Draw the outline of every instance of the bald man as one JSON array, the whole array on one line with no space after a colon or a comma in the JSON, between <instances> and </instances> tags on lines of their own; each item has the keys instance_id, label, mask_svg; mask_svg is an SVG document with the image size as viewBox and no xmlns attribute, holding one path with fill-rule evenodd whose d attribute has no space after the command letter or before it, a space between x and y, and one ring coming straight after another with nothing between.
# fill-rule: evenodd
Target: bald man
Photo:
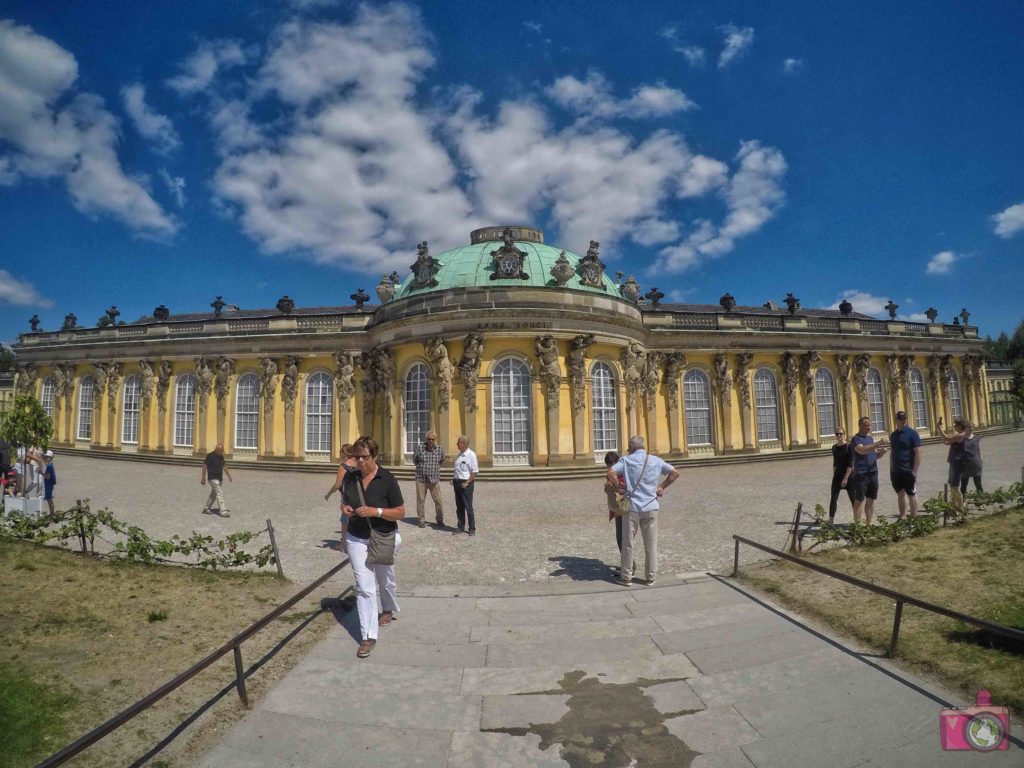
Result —
<instances>
[{"instance_id":1,"label":"bald man","mask_svg":"<svg viewBox=\"0 0 1024 768\"><path fill-rule=\"evenodd\" d=\"M205 485L208 478L211 487L210 494L202 510L203 514L215 514L212 505L216 501L218 507L216 514L226 518L230 516L222 491L223 474L227 475L229 481L234 482L225 464L224 453L224 447L222 443L218 443L213 451L206 455L201 474L201 485Z\"/></svg>"}]
</instances>

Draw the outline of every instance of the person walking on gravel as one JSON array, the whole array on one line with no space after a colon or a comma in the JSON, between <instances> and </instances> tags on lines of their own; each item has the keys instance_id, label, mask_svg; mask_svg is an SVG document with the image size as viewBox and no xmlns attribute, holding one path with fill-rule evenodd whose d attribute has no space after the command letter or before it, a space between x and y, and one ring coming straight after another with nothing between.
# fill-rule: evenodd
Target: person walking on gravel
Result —
<instances>
[{"instance_id":1,"label":"person walking on gravel","mask_svg":"<svg viewBox=\"0 0 1024 768\"><path fill-rule=\"evenodd\" d=\"M437 444L437 433L432 430L425 435L425 443L416 446L414 456L416 496L416 506L418 518L418 526L423 529L426 525L425 514L425 497L429 490L434 506L436 528L441 529L444 525L443 503L439 484L440 480L440 467L447 457L444 449Z\"/></svg>"},{"instance_id":2,"label":"person walking on gravel","mask_svg":"<svg viewBox=\"0 0 1024 768\"><path fill-rule=\"evenodd\" d=\"M231 475L225 464L224 453L224 447L222 443L218 443L213 451L206 455L201 473L201 485L205 486L208 479L210 484L210 494L202 510L203 514L215 514L212 505L216 502L218 507L216 514L226 518L231 516L226 504L222 490L222 481L225 473L229 481L233 482Z\"/></svg>"}]
</instances>

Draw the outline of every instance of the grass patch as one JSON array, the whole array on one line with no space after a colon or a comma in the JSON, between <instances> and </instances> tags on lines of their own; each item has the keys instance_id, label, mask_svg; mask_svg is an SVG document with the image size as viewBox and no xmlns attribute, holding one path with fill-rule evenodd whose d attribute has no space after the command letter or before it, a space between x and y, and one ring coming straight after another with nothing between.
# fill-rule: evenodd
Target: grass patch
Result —
<instances>
[{"instance_id":1,"label":"grass patch","mask_svg":"<svg viewBox=\"0 0 1024 768\"><path fill-rule=\"evenodd\" d=\"M75 703L75 696L67 691L56 691L37 682L11 665L0 663L0 766L32 765L68 741L68 729L63 712Z\"/></svg>"},{"instance_id":2,"label":"grass patch","mask_svg":"<svg viewBox=\"0 0 1024 768\"><path fill-rule=\"evenodd\" d=\"M0 750L0 767L15 768L32 765L151 692L294 594L300 587L269 574L250 572L208 572L186 568L97 559L21 541L0 540L0 594L4 595L0 621ZM193 711L234 677L231 654L162 701L76 758L75 766L104 768L129 764L181 722L180 713ZM157 758L173 768L192 764L209 740L245 713L236 698L227 697L215 706L214 714L189 729ZM334 623L329 620L316 620L247 682L251 699L260 697ZM293 627L277 623L244 643L245 665L251 665L284 637ZM318 607L320 595L314 595L294 607L307 615ZM37 720L18 713L22 700L41 707ZM60 724L51 718L53 710L64 714ZM7 748L12 732L19 743ZM145 604L162 606L152 611ZM3 707L16 707L15 715Z\"/></svg>"},{"instance_id":3,"label":"grass patch","mask_svg":"<svg viewBox=\"0 0 1024 768\"><path fill-rule=\"evenodd\" d=\"M841 548L805 555L806 559L841 572L973 616L1024 630L1024 516L1024 510L1017 508L970 521L967 526L941 529L930 535L881 546ZM916 671L934 675L972 702L977 689L989 688L995 702L1011 707L1019 718L1024 712L1024 647L970 625L905 605L896 658ZM888 649L895 607L893 601L782 560L767 567L741 570L740 578L776 596L786 606L820 620L839 633L852 637L882 653Z\"/></svg>"}]
</instances>

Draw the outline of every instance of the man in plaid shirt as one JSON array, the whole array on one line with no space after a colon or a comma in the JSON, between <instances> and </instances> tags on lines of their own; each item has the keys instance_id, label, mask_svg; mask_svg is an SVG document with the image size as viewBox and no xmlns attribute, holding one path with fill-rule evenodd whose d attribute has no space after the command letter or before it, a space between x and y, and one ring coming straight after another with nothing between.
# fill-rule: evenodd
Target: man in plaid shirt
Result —
<instances>
[{"instance_id":1,"label":"man in plaid shirt","mask_svg":"<svg viewBox=\"0 0 1024 768\"><path fill-rule=\"evenodd\" d=\"M443 512L443 504L439 487L440 475L440 467L447 457L443 448L437 445L437 433L431 430L426 435L424 444L417 446L414 456L418 522L420 528L425 528L425 498L428 488L434 503L435 511L436 527L441 529L444 525Z\"/></svg>"}]
</instances>

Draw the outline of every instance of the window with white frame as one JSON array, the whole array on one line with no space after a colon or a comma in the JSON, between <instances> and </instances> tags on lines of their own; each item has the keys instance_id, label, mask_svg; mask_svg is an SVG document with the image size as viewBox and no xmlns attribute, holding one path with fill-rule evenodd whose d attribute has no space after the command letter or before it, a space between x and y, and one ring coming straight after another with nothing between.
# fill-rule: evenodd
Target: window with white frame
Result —
<instances>
[{"instance_id":1,"label":"window with white frame","mask_svg":"<svg viewBox=\"0 0 1024 768\"><path fill-rule=\"evenodd\" d=\"M249 372L239 378L236 387L234 449L249 449L254 450L258 448L259 400L259 379L255 373Z\"/></svg>"},{"instance_id":2,"label":"window with white frame","mask_svg":"<svg viewBox=\"0 0 1024 768\"><path fill-rule=\"evenodd\" d=\"M950 410L953 420L963 418L963 412L960 382L959 377L955 370L951 368L949 380Z\"/></svg>"},{"instance_id":3,"label":"window with white frame","mask_svg":"<svg viewBox=\"0 0 1024 768\"><path fill-rule=\"evenodd\" d=\"M918 429L925 428L929 428L928 414L926 402L924 378L920 370L916 368L912 368L909 373L908 381L914 419L913 426Z\"/></svg>"},{"instance_id":4,"label":"window with white frame","mask_svg":"<svg viewBox=\"0 0 1024 768\"><path fill-rule=\"evenodd\" d=\"M79 395L79 404L77 438L79 440L92 440L92 423L94 403L94 383L92 378L86 378L81 381Z\"/></svg>"},{"instance_id":5,"label":"window with white frame","mask_svg":"<svg viewBox=\"0 0 1024 768\"><path fill-rule=\"evenodd\" d=\"M317 372L308 377L306 385L306 414L305 453L330 453L332 441L333 407L333 382L331 376L324 372Z\"/></svg>"},{"instance_id":6,"label":"window with white frame","mask_svg":"<svg viewBox=\"0 0 1024 768\"><path fill-rule=\"evenodd\" d=\"M867 392L867 398L869 406L869 413L872 424L872 431L877 432L887 431L887 425L885 403L885 391L881 375L877 369L871 368L866 374Z\"/></svg>"},{"instance_id":7,"label":"window with white frame","mask_svg":"<svg viewBox=\"0 0 1024 768\"><path fill-rule=\"evenodd\" d=\"M41 404L47 416L53 417L55 393L55 386L53 377L46 377L42 383L41 392Z\"/></svg>"},{"instance_id":8,"label":"window with white frame","mask_svg":"<svg viewBox=\"0 0 1024 768\"><path fill-rule=\"evenodd\" d=\"M617 410L616 385L614 374L610 366L603 362L596 362L591 368L592 422L593 451L598 452L617 451L619 446Z\"/></svg>"},{"instance_id":9,"label":"window with white frame","mask_svg":"<svg viewBox=\"0 0 1024 768\"><path fill-rule=\"evenodd\" d=\"M815 376L815 394L817 402L818 428L819 435L823 437L835 435L838 419L834 379L830 371L824 367L819 367Z\"/></svg>"},{"instance_id":10,"label":"window with white frame","mask_svg":"<svg viewBox=\"0 0 1024 768\"><path fill-rule=\"evenodd\" d=\"M125 379L124 384L122 411L122 433L121 442L125 444L137 444L139 439L141 385L139 376L133 374Z\"/></svg>"},{"instance_id":11,"label":"window with white frame","mask_svg":"<svg viewBox=\"0 0 1024 768\"><path fill-rule=\"evenodd\" d=\"M710 393L710 383L707 375L699 369L692 369L685 374L683 381L684 414L686 427L687 445L692 446L710 445L712 440Z\"/></svg>"},{"instance_id":12,"label":"window with white frame","mask_svg":"<svg viewBox=\"0 0 1024 768\"><path fill-rule=\"evenodd\" d=\"M776 378L773 372L767 368L759 368L754 374L754 390L757 432L757 438L759 442L775 441L780 440L780 417L778 392Z\"/></svg>"},{"instance_id":13,"label":"window with white frame","mask_svg":"<svg viewBox=\"0 0 1024 768\"><path fill-rule=\"evenodd\" d=\"M422 445L429 430L431 401L430 370L424 363L416 363L409 370L405 378L404 391L404 408L403 419L405 434L405 454L412 457L418 445Z\"/></svg>"},{"instance_id":14,"label":"window with white frame","mask_svg":"<svg viewBox=\"0 0 1024 768\"><path fill-rule=\"evenodd\" d=\"M176 381L175 394L174 429L173 445L177 447L193 447L195 442L196 386L198 381L194 375L186 374Z\"/></svg>"},{"instance_id":15,"label":"window with white frame","mask_svg":"<svg viewBox=\"0 0 1024 768\"><path fill-rule=\"evenodd\" d=\"M493 411L492 415L494 454L526 454L530 451L531 420L530 372L526 364L516 358L506 358L495 365L492 375L492 389Z\"/></svg>"}]
</instances>

